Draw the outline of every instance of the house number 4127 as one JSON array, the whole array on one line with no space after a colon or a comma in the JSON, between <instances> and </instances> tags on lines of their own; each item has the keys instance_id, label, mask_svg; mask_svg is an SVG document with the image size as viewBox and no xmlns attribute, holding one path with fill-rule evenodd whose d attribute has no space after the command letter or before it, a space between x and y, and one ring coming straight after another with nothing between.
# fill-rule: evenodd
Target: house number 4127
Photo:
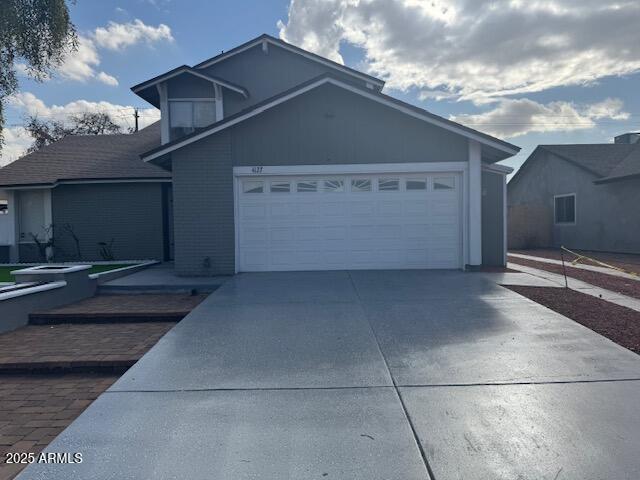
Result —
<instances>
[{"instance_id":1,"label":"house number 4127","mask_svg":"<svg viewBox=\"0 0 640 480\"><path fill-rule=\"evenodd\" d=\"M262 173L263 169L263 167L261 166L255 166L253 167L252 168L252 173Z\"/></svg>"}]
</instances>

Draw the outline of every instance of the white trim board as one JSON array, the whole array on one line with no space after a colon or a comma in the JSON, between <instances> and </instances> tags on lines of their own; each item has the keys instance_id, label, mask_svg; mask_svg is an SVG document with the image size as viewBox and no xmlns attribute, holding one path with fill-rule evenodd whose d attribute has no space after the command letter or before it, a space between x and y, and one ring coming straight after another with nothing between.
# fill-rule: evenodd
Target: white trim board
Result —
<instances>
[{"instance_id":1,"label":"white trim board","mask_svg":"<svg viewBox=\"0 0 640 480\"><path fill-rule=\"evenodd\" d=\"M260 176L323 175L367 174L386 173L409 173L414 172L418 173L449 172L462 172L468 168L468 162L426 162L422 163L399 163L369 164L305 165L277 166L251 166L233 167L233 176Z\"/></svg>"},{"instance_id":2,"label":"white trim board","mask_svg":"<svg viewBox=\"0 0 640 480\"><path fill-rule=\"evenodd\" d=\"M4 190L9 190L14 191L21 190L44 189L51 189L61 185L90 184L108 184L131 183L171 183L172 179L168 178L164 179L161 178L157 179L128 179L114 180L106 179L102 180L98 179L94 180L66 180L58 181L52 184L42 185L32 185L10 186L0 187Z\"/></svg>"},{"instance_id":3,"label":"white trim board","mask_svg":"<svg viewBox=\"0 0 640 480\"><path fill-rule=\"evenodd\" d=\"M169 146L147 156L143 156L143 161L150 161L182 147L198 141L241 122L325 84L331 84L349 91L399 111L430 124L435 125L509 154L514 155L519 152L497 142L488 139L481 135L470 132L463 128L418 112L407 106L403 106L385 98L381 95L368 92L333 78L325 77L309 84L295 91L276 99L245 114L236 117L215 127Z\"/></svg>"},{"instance_id":4,"label":"white trim board","mask_svg":"<svg viewBox=\"0 0 640 480\"><path fill-rule=\"evenodd\" d=\"M248 94L245 90L220 79L211 77L202 73L195 71L190 67L185 66L180 68L172 73L159 76L157 79L149 83L145 82L139 86L133 87L132 90L134 94L151 87L157 85L177 76L187 73L196 76L205 80L224 87L241 94L246 98L248 98Z\"/></svg>"},{"instance_id":5,"label":"white trim board","mask_svg":"<svg viewBox=\"0 0 640 480\"><path fill-rule=\"evenodd\" d=\"M261 36L243 47L218 56L212 59L196 65L194 68L199 69L204 69L259 45L261 45L264 53L268 55L268 46L265 50L265 46L269 44L279 47L285 50L302 56L308 59L347 74L371 84L375 85L382 89L385 83L384 81L358 72L346 67L341 66L329 60L314 55L309 52L301 51L294 47L287 44L265 36Z\"/></svg>"}]
</instances>

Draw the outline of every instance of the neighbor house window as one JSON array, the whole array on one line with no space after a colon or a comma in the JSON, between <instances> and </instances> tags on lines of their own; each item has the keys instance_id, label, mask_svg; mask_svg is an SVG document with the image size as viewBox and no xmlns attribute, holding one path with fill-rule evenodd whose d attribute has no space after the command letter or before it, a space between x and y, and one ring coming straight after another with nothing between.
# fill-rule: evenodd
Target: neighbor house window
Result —
<instances>
[{"instance_id":1,"label":"neighbor house window","mask_svg":"<svg viewBox=\"0 0 640 480\"><path fill-rule=\"evenodd\" d=\"M9 213L8 206L8 201L6 200L0 199L0 215L8 214Z\"/></svg>"},{"instance_id":2,"label":"neighbor house window","mask_svg":"<svg viewBox=\"0 0 640 480\"><path fill-rule=\"evenodd\" d=\"M171 134L172 138L176 138L188 134L205 127L215 122L215 101L199 101L177 100L169 100L169 111Z\"/></svg>"},{"instance_id":3,"label":"neighbor house window","mask_svg":"<svg viewBox=\"0 0 640 480\"><path fill-rule=\"evenodd\" d=\"M554 208L555 224L575 224L576 220L576 211L575 194L570 194L566 195L554 196Z\"/></svg>"}]
</instances>

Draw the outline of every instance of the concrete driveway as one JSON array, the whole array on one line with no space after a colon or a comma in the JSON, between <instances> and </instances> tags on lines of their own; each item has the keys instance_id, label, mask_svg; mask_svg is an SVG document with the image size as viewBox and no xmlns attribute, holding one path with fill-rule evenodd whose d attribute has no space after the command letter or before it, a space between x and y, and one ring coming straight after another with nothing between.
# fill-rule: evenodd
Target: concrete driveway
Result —
<instances>
[{"instance_id":1,"label":"concrete driveway","mask_svg":"<svg viewBox=\"0 0 640 480\"><path fill-rule=\"evenodd\" d=\"M640 479L640 357L562 316L495 284L487 275L456 272L397 271L246 274L236 276L208 298L166 336L48 447L47 451L84 453L81 465L31 465L20 478L71 478L308 479L490 479Z\"/></svg>"}]
</instances>

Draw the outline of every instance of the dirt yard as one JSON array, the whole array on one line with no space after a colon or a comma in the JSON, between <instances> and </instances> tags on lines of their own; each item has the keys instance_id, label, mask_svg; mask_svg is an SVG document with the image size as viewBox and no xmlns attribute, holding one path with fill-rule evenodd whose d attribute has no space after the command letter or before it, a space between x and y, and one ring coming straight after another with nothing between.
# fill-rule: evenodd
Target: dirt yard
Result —
<instances>
[{"instance_id":1,"label":"dirt yard","mask_svg":"<svg viewBox=\"0 0 640 480\"><path fill-rule=\"evenodd\" d=\"M568 277L577 279L599 287L636 298L640 299L640 280L634 280L582 269L566 266L566 273ZM564 270L561 265L547 263L514 257L510 255L507 260L511 263L531 267L562 275Z\"/></svg>"},{"instance_id":2,"label":"dirt yard","mask_svg":"<svg viewBox=\"0 0 640 480\"><path fill-rule=\"evenodd\" d=\"M551 287L507 286L506 287L573 320L608 338L618 344L640 355L640 313L625 307L619 306L598 298L569 289Z\"/></svg>"},{"instance_id":3,"label":"dirt yard","mask_svg":"<svg viewBox=\"0 0 640 480\"><path fill-rule=\"evenodd\" d=\"M613 266L632 272L640 274L640 255L627 254L609 253L586 251L575 251L579 253ZM509 252L540 257L557 260L561 260L561 249L533 249L529 250L514 250ZM577 257L567 252L564 252L565 261L571 262ZM596 263L583 258L580 263L586 265L602 266Z\"/></svg>"}]
</instances>

